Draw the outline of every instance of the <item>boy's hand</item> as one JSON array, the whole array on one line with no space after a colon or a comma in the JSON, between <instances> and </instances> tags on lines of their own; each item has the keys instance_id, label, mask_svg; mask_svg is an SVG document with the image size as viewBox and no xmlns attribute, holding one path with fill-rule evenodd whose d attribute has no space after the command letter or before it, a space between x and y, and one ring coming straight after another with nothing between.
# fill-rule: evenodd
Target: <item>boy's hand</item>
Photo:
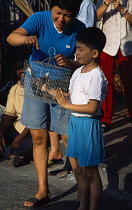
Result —
<instances>
[{"instance_id":1,"label":"boy's hand","mask_svg":"<svg viewBox=\"0 0 132 210\"><path fill-rule=\"evenodd\" d=\"M59 105L63 107L64 108L66 108L68 104L68 100L69 99L65 98L65 96L63 92L59 87L56 91L56 93L55 97Z\"/></svg>"}]
</instances>

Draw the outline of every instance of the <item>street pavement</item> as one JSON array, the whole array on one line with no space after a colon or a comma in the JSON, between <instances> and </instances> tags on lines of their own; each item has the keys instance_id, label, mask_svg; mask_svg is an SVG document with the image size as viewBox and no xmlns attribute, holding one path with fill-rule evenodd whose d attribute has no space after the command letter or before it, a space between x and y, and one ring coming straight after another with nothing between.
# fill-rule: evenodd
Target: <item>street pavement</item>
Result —
<instances>
[{"instance_id":1,"label":"street pavement","mask_svg":"<svg viewBox=\"0 0 132 210\"><path fill-rule=\"evenodd\" d=\"M127 107L124 99L122 96L115 92L114 101L113 120L109 131L104 134L105 145L106 153L106 159L104 163L100 164L99 169L103 185L103 194L101 203L100 210L132 210L132 128L130 122L130 120L127 115ZM23 210L29 208L24 208L23 203L26 199L31 197L35 195L38 186L36 173L33 161L28 165L17 168L10 166L9 161L1 158L0 161L0 210ZM76 204L77 188L75 179L73 173L68 175L48 176L51 195L51 202L47 205L37 209L42 210L72 210L76 209ZM48 171L58 169L63 167L63 164L57 165L48 168ZM61 140L60 144L63 154L63 159L65 162L65 149Z\"/></svg>"}]
</instances>

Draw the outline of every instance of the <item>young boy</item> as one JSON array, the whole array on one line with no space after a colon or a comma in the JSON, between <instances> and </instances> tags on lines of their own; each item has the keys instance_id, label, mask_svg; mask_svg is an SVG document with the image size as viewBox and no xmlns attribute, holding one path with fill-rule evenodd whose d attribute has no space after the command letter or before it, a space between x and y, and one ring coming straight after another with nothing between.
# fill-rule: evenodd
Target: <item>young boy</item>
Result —
<instances>
[{"instance_id":1,"label":"young boy","mask_svg":"<svg viewBox=\"0 0 132 210\"><path fill-rule=\"evenodd\" d=\"M106 42L106 38L103 32L99 29L94 27L90 27L83 30L77 34L76 39L76 57L78 62L83 65L75 71L70 81L69 91L70 95L70 99L71 103L70 104L61 89L56 90L56 99L62 107L67 109L72 110L69 124L68 137L68 142L66 155L69 157L75 174L78 186L78 210L97 210L100 202L102 190L102 185L100 177L98 170L98 164L104 161L105 157L104 147L104 143L101 124L100 120L101 116L101 105L106 95L107 91L107 81L102 71L98 65L98 60L100 52L102 51L104 47Z\"/></svg>"}]
</instances>

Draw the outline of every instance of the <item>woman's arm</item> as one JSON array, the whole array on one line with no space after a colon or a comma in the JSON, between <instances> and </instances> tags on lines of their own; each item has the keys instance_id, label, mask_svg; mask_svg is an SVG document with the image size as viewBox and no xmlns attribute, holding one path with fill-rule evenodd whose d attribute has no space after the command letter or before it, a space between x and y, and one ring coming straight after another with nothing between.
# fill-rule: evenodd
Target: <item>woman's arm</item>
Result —
<instances>
[{"instance_id":1,"label":"woman's arm","mask_svg":"<svg viewBox=\"0 0 132 210\"><path fill-rule=\"evenodd\" d=\"M28 33L24 28L20 27L19 28L13 31L7 38L7 42L13 46L17 46L15 47L25 45L35 46L37 48L35 49L40 49L38 42L38 38L35 36L28 36Z\"/></svg>"}]
</instances>

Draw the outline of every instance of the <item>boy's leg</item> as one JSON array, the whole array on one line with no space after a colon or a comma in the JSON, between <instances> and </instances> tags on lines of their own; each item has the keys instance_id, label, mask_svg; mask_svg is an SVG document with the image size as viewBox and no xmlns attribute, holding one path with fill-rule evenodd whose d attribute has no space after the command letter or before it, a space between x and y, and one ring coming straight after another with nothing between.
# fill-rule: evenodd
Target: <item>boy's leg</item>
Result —
<instances>
[{"instance_id":1,"label":"boy's leg","mask_svg":"<svg viewBox=\"0 0 132 210\"><path fill-rule=\"evenodd\" d=\"M83 210L87 209L92 210L97 210L99 207L100 202L102 193L102 184L98 169L98 166L90 166L88 167L78 167L79 177L79 187L81 196L80 199L80 208L79 206L78 210ZM90 203L87 202L89 201Z\"/></svg>"}]
</instances>

